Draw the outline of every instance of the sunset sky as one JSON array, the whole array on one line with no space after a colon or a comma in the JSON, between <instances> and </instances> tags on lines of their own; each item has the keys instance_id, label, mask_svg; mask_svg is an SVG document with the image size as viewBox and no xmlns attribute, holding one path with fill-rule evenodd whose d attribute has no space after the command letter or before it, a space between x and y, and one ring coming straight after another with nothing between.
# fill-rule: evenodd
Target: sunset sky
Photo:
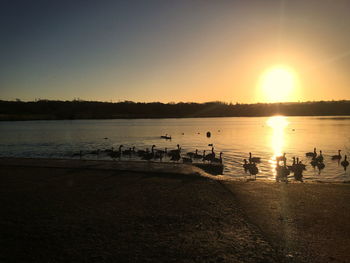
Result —
<instances>
[{"instance_id":1,"label":"sunset sky","mask_svg":"<svg viewBox=\"0 0 350 263\"><path fill-rule=\"evenodd\" d=\"M228 0L127 1L71 1L34 1L2 0L0 10L0 99L5 100L19 98L23 100L32 100L36 98L69 100L79 98L87 100L116 101L122 100L171 102L188 101L202 102L218 100L228 102L253 103L257 102L327 100L350 99L350 0L308 0L290 1L272 0L240 1ZM276 96L281 85L280 94Z\"/></svg>"}]
</instances>

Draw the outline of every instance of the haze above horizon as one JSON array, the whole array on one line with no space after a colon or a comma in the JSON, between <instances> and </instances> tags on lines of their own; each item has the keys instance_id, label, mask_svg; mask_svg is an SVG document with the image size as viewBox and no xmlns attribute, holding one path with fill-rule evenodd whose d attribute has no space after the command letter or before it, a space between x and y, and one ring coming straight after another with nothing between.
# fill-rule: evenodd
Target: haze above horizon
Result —
<instances>
[{"instance_id":1,"label":"haze above horizon","mask_svg":"<svg viewBox=\"0 0 350 263\"><path fill-rule=\"evenodd\" d=\"M0 32L2 40L0 44L0 99L9 100L16 98L31 100L38 98L68 100L79 98L86 100L109 101L127 100L149 102L153 101L168 102L191 101L196 102L217 101L247 103L266 102L284 102L350 99L349 85L350 81L350 37L348 33L350 26L350 2L345 0L331 1L326 0L292 1L283 0L249 1L134 1L69 1L65 0L52 2L44 1L5 0L0 11Z\"/></svg>"}]
</instances>

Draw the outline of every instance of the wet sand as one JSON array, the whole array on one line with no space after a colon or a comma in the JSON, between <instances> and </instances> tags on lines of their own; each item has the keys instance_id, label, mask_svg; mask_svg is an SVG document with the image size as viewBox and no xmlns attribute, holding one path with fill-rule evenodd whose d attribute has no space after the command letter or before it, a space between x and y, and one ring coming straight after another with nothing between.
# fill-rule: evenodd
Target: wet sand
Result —
<instances>
[{"instance_id":1,"label":"wet sand","mask_svg":"<svg viewBox=\"0 0 350 263\"><path fill-rule=\"evenodd\" d=\"M350 184L280 184L274 183L227 181L219 180L188 168L182 173L180 164L177 173L167 173L167 167L144 172L119 169L112 164L83 161L5 159L0 157L0 262L273 262L349 262L350 248L350 204Z\"/></svg>"}]
</instances>

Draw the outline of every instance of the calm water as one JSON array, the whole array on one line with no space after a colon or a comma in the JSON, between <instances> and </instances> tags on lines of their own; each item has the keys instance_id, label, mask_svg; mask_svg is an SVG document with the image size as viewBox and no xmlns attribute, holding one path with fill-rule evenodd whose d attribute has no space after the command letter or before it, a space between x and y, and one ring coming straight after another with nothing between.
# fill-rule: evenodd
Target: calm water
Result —
<instances>
[{"instance_id":1,"label":"calm water","mask_svg":"<svg viewBox=\"0 0 350 263\"><path fill-rule=\"evenodd\" d=\"M275 180L275 173L272 160L277 155L287 152L288 163L291 163L291 156L299 156L303 162L308 165L304 175L304 180L339 181L350 181L350 166L346 172L337 162L330 159L331 155L337 154L338 149L342 149L342 155L350 153L350 117L260 117L258 118L211 118L177 119L99 120L47 121L0 122L0 156L70 158L74 152L98 149L115 148L122 144L127 148L134 146L138 149L150 148L154 144L160 149L175 149L177 144L181 145L183 153L197 149L201 154L203 150L210 151L209 143L214 144L216 153L223 152L225 175L235 177L248 177L242 167L242 158L247 158L249 151L263 159L259 167L260 172L256 178ZM323 151L326 167L321 171L312 168L305 156L305 152L313 151L314 146ZM166 133L172 136L171 142L159 138ZM85 155L84 159L97 159L95 155ZM206 131L211 131L211 138L206 137ZM109 159L109 156L100 156L99 159Z\"/></svg>"}]
</instances>

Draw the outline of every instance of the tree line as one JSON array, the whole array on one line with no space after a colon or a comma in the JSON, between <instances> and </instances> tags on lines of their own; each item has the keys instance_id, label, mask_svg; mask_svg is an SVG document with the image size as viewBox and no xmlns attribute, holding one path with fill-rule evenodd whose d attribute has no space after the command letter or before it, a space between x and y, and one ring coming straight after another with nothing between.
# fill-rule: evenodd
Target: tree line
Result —
<instances>
[{"instance_id":1,"label":"tree line","mask_svg":"<svg viewBox=\"0 0 350 263\"><path fill-rule=\"evenodd\" d=\"M0 100L0 120L49 120L72 119L105 119L128 118L179 118L202 117L240 117L269 116L279 114L289 116L327 116L350 115L350 101L346 100L338 101L325 101L309 102L287 103L278 103L236 104L220 102L192 103L163 103L157 102L147 103L127 101L113 103L111 102L86 101L76 100L70 101L48 100L43 100L24 102L19 100L13 101L8 101Z\"/></svg>"}]
</instances>

